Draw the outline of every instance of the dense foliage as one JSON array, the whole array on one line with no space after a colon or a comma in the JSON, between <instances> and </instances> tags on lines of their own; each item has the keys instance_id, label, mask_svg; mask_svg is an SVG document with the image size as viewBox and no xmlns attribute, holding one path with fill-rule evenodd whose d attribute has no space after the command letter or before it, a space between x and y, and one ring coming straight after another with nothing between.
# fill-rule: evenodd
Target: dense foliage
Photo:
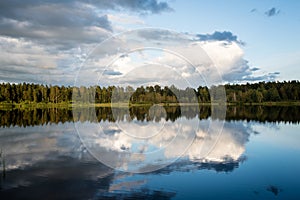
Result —
<instances>
[{"instance_id":1,"label":"dense foliage","mask_svg":"<svg viewBox=\"0 0 300 200\"><path fill-rule=\"evenodd\" d=\"M249 83L242 85L225 85L227 96L227 101L230 102L267 102L290 101L300 101L300 81L287 81L289 82L283 81L285 82L262 82L250 84Z\"/></svg>"},{"instance_id":2,"label":"dense foliage","mask_svg":"<svg viewBox=\"0 0 300 200\"><path fill-rule=\"evenodd\" d=\"M0 102L15 103L31 102L38 103L45 103L80 102L100 103L121 102L128 102L129 99L131 103L193 103L197 102L206 103L211 101L211 98L221 86L212 86L211 88L199 86L197 89L189 88L183 89L179 89L172 85L171 87L166 86L162 87L158 85L152 86L142 86L135 89L129 86L125 88L112 86L106 87L95 86L93 87L79 87L51 86L25 83L19 84L2 83L0 86ZM245 84L225 85L227 102L240 103L252 103L290 101L300 101L300 81L286 81L284 82L262 82L250 84L249 83Z\"/></svg>"}]
</instances>

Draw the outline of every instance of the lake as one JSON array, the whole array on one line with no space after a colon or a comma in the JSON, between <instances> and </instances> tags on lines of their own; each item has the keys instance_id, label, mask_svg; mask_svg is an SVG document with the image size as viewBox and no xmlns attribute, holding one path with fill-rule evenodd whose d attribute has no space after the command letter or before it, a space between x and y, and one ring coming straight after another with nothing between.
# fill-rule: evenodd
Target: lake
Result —
<instances>
[{"instance_id":1,"label":"lake","mask_svg":"<svg viewBox=\"0 0 300 200\"><path fill-rule=\"evenodd\" d=\"M214 114L215 110L210 107L195 107L191 106L175 107L164 107L160 106L144 107L140 106L128 109L120 108L81 108L76 110L51 108L45 109L26 109L0 110L0 199L300 199L300 107L253 106L227 107L224 117Z\"/></svg>"}]
</instances>

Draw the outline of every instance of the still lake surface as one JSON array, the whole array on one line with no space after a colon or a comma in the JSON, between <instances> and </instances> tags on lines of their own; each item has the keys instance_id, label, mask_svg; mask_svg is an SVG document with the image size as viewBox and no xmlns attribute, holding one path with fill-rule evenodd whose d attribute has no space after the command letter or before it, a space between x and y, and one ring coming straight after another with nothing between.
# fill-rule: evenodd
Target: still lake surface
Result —
<instances>
[{"instance_id":1,"label":"still lake surface","mask_svg":"<svg viewBox=\"0 0 300 200\"><path fill-rule=\"evenodd\" d=\"M0 176L0 199L300 199L300 107L249 106L247 107L227 107L225 120L214 117L211 108L202 106L199 110L193 107L177 107L155 108L136 107L129 110L105 108L87 108L76 112L66 109L52 109L12 110L0 111Z\"/></svg>"}]
</instances>

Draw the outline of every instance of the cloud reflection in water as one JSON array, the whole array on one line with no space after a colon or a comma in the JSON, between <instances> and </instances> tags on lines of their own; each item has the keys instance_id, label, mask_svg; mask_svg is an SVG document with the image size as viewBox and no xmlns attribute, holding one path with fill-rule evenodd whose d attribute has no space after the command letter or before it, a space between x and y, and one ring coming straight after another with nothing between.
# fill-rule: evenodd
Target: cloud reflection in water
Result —
<instances>
[{"instance_id":1,"label":"cloud reflection in water","mask_svg":"<svg viewBox=\"0 0 300 200\"><path fill-rule=\"evenodd\" d=\"M130 198L163 197L167 199L175 196L176 192L172 191L150 190L145 187L147 179L127 181L130 174L116 171L100 163L89 154L80 142L73 123L66 123L22 128L20 127L0 128L0 146L5 154L7 179L1 183L1 197L15 197L24 195L33 198L39 197L40 193L29 193L28 189L35 191L43 191L48 194L59 192L61 196L79 198L113 198L121 195ZM177 132L176 126L170 121L159 120L165 124L160 133L141 144L136 144L140 139L131 137L122 132L114 122L105 121L100 122L104 132L97 140L97 144L102 145L102 149L109 153L101 156L109 156L116 154L111 158L116 158L119 152L127 152L126 156L110 161L117 163L121 167L134 167L142 171L150 171L159 165L164 166L165 162L177 157L181 153L179 148L184 148L184 140L188 137L193 138L192 143L179 160L170 165L149 173L158 174L170 173L174 171L185 171L207 169L218 171L231 171L238 166L240 161L242 161L246 143L252 130L243 121L225 122L222 134L207 133L210 119L200 121L197 117L190 119L182 117L176 120L181 122L179 127L182 132L177 138L173 148L165 151L158 157L143 163L147 158L147 154L160 147L167 146ZM140 123L131 124L123 121L122 127L126 127L126 132L137 127ZM85 125L86 131L93 130L97 123L87 122L77 122ZM147 130L157 130L158 122L147 122ZM68 192L73 191L87 191L84 196ZM144 156L137 156L136 152L145 152ZM210 142L216 142L212 149ZM12 192L17 189L18 193ZM146 134L141 131L142 136Z\"/></svg>"}]
</instances>

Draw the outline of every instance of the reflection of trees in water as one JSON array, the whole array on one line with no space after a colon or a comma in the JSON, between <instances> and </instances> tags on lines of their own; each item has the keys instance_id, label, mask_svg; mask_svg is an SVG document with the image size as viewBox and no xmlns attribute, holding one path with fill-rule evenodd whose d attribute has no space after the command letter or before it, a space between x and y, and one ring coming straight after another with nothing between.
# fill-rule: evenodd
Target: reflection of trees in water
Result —
<instances>
[{"instance_id":1,"label":"reflection of trees in water","mask_svg":"<svg viewBox=\"0 0 300 200\"><path fill-rule=\"evenodd\" d=\"M27 127L25 126L41 125L49 123L57 123L61 122L62 123L73 120L72 115L72 110L66 109L58 109L51 108L47 109L26 109L0 110L0 113L1 125L3 127L18 126L22 126Z\"/></svg>"},{"instance_id":2,"label":"reflection of trees in water","mask_svg":"<svg viewBox=\"0 0 300 200\"><path fill-rule=\"evenodd\" d=\"M25 126L41 125L49 123L62 123L74 121L90 121L95 122L108 121L112 122L117 121L121 121L131 119L135 119L139 121L146 121L153 120L153 118L149 117L149 111L150 107L138 106L140 107L131 107L129 110L130 117L127 116L128 111L123 108L114 108L114 112L110 107L86 108L80 108L78 112L74 112L70 109L62 108L32 109L24 109L0 110L0 127L20 126L27 127ZM299 123L300 119L300 107L298 106L293 107L291 106L282 107L278 106L228 106L226 113L226 120L250 120L264 122L282 122ZM197 117L200 119L206 119L210 117L212 112L210 106L200 106L199 109L194 106L183 106L179 107L175 106L164 106L166 116L161 112L156 112L154 120L158 121L164 118L168 121L174 121L180 117L185 117L189 119Z\"/></svg>"},{"instance_id":3,"label":"reflection of trees in water","mask_svg":"<svg viewBox=\"0 0 300 200\"><path fill-rule=\"evenodd\" d=\"M262 122L282 122L299 123L300 121L300 106L243 106L239 107L233 106L229 106L228 108L227 106L226 116L226 120L250 120Z\"/></svg>"}]
</instances>

